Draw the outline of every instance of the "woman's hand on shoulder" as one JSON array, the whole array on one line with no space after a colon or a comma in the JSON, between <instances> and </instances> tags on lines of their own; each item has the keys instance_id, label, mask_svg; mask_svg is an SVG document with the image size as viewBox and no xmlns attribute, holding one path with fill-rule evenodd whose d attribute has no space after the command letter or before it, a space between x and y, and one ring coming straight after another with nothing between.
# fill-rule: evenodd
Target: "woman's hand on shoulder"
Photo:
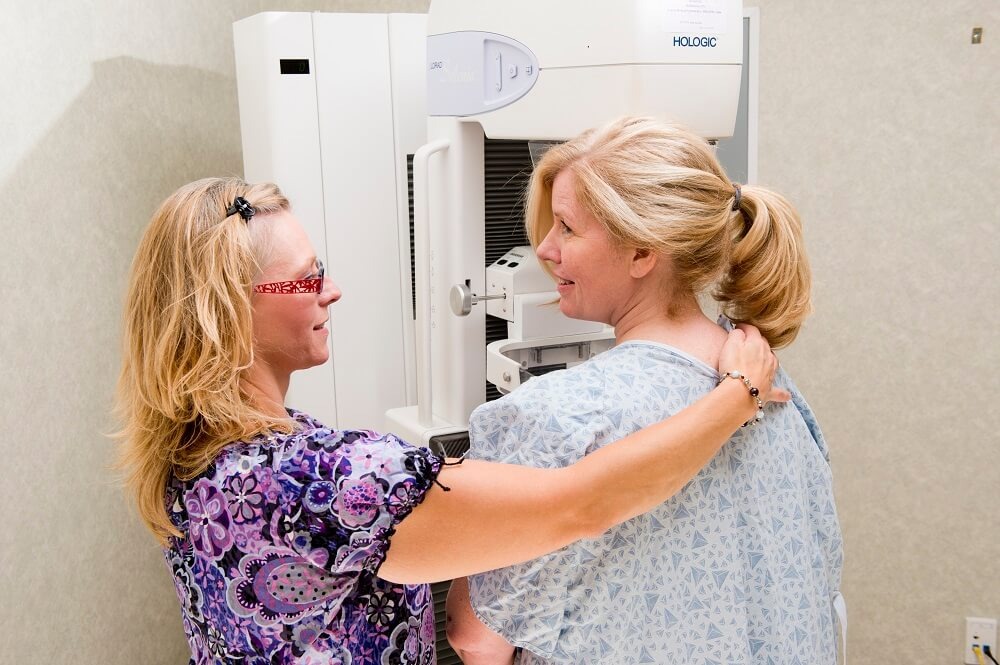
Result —
<instances>
[{"instance_id":1,"label":"woman's hand on shoulder","mask_svg":"<svg viewBox=\"0 0 1000 665\"><path fill-rule=\"evenodd\" d=\"M772 386L779 364L767 341L762 337L758 329L752 325L740 323L734 327L721 351L719 359L719 374L736 371L749 378L752 385L757 388L762 402L790 402L791 396L788 391Z\"/></svg>"}]
</instances>

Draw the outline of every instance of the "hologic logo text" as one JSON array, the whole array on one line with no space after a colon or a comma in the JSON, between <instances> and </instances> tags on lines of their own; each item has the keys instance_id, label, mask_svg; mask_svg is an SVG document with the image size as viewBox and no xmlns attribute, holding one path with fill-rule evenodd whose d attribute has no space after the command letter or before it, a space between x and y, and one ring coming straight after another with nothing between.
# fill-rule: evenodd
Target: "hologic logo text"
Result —
<instances>
[{"instance_id":1,"label":"hologic logo text","mask_svg":"<svg viewBox=\"0 0 1000 665\"><path fill-rule=\"evenodd\" d=\"M684 36L675 36L673 39L673 46L690 47L717 47L717 37L702 37L698 36L694 37Z\"/></svg>"}]
</instances>

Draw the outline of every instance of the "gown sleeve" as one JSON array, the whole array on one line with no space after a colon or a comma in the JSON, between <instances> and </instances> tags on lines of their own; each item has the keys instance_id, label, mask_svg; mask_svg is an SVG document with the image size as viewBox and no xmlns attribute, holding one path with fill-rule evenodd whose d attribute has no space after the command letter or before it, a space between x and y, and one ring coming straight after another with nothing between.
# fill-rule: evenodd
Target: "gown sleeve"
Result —
<instances>
[{"instance_id":1,"label":"gown sleeve","mask_svg":"<svg viewBox=\"0 0 1000 665\"><path fill-rule=\"evenodd\" d=\"M483 405L473 413L470 424L470 458L548 468L567 466L583 457L596 441L604 438L609 426L596 391L590 391L585 379L577 383L578 375L564 374L534 379L500 400ZM578 572L579 548L569 547L524 563L469 577L470 600L474 613L484 624L512 644L549 659L556 652L564 617L572 602L567 591Z\"/></svg>"}]
</instances>

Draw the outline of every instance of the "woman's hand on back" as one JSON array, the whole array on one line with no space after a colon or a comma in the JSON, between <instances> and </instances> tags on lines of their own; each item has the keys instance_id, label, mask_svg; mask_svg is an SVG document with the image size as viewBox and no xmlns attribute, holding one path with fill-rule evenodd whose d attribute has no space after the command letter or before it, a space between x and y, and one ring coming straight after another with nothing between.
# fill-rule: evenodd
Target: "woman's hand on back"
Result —
<instances>
[{"instance_id":1,"label":"woman's hand on back","mask_svg":"<svg viewBox=\"0 0 1000 665\"><path fill-rule=\"evenodd\" d=\"M779 364L777 359L767 342L761 335L757 328L751 325L740 323L730 332L727 340L721 351L719 359L719 374L734 371L738 371L749 379L752 385L757 388L762 402L788 402L791 398L790 392L772 386Z\"/></svg>"}]
</instances>

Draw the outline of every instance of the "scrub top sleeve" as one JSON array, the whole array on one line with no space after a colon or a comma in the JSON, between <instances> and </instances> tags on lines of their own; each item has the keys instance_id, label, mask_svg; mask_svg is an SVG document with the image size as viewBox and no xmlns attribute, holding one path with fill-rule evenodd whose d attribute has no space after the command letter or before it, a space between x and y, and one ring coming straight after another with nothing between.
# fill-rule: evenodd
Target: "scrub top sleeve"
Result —
<instances>
[{"instance_id":1,"label":"scrub top sleeve","mask_svg":"<svg viewBox=\"0 0 1000 665\"><path fill-rule=\"evenodd\" d=\"M368 431L334 431L321 437L310 439L294 458L285 462L299 481L286 494L289 500L285 523L276 527L289 529L283 539L316 565L336 575L353 575L364 571L374 574L385 559L395 526L421 502L440 472L443 460L426 449L412 446L389 434L383 435Z\"/></svg>"}]
</instances>

